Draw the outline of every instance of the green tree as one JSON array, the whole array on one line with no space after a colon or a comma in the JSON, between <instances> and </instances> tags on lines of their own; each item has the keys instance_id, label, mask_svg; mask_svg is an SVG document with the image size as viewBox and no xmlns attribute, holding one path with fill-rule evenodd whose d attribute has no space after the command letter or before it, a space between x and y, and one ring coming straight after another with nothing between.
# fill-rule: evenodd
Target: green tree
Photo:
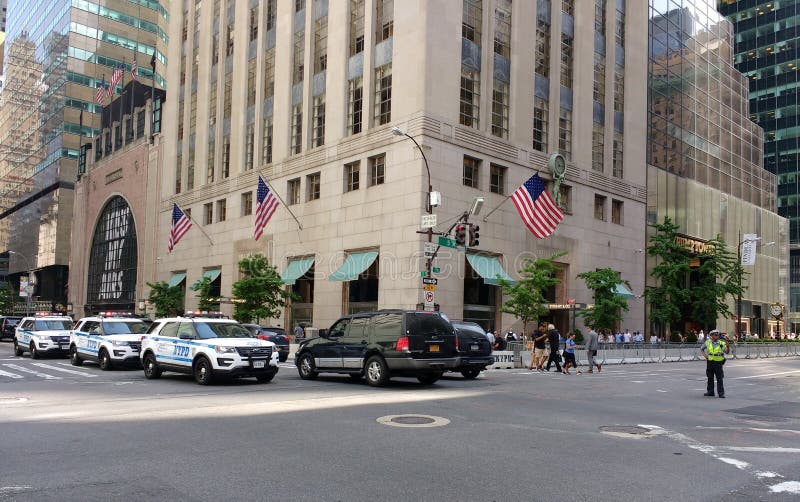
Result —
<instances>
[{"instance_id":1,"label":"green tree","mask_svg":"<svg viewBox=\"0 0 800 502\"><path fill-rule=\"evenodd\" d=\"M678 226L672 222L669 217L665 217L663 223L650 225L655 231L647 248L647 255L656 258L656 264L649 274L657 280L658 285L645 291L646 300L650 308L650 319L658 323L664 330L660 334L669 333L671 325L677 323L681 318L690 300L690 292L687 286L687 277L691 270L690 265L691 256L689 250L676 242Z\"/></svg>"},{"instance_id":2,"label":"green tree","mask_svg":"<svg viewBox=\"0 0 800 502\"><path fill-rule=\"evenodd\" d=\"M743 291L741 280L743 271L735 253L730 251L721 236L717 235L714 239L710 240L705 251L699 255L700 265L697 270L699 277L699 286L691 289L691 310L693 318L701 323L704 330L714 327L719 316L730 316L731 312L727 302L728 296L735 298Z\"/></svg>"},{"instance_id":3,"label":"green tree","mask_svg":"<svg viewBox=\"0 0 800 502\"><path fill-rule=\"evenodd\" d=\"M513 284L499 277L499 282L503 292L508 298L501 308L502 312L513 315L523 323L523 332L528 333L527 325L548 312L544 291L560 282L555 276L556 267L553 263L554 260L566 254L566 252L561 252L546 258L526 259L518 273L521 278Z\"/></svg>"},{"instance_id":4,"label":"green tree","mask_svg":"<svg viewBox=\"0 0 800 502\"><path fill-rule=\"evenodd\" d=\"M9 282L4 285L0 286L0 313L12 313L14 303L17 297L16 293Z\"/></svg>"},{"instance_id":5,"label":"green tree","mask_svg":"<svg viewBox=\"0 0 800 502\"><path fill-rule=\"evenodd\" d=\"M212 282L209 277L204 276L192 285L190 289L197 292L197 297L199 298L198 305L198 310L203 311L215 311L219 310L219 302L217 298L212 298L210 294L212 285Z\"/></svg>"},{"instance_id":6,"label":"green tree","mask_svg":"<svg viewBox=\"0 0 800 502\"><path fill-rule=\"evenodd\" d=\"M578 274L577 278L583 279L588 289L593 290L594 300L594 307L581 313L587 325L599 328L615 329L622 318L622 312L630 310L626 298L616 294L617 285L623 284L630 288L628 281L622 280L618 272L610 268L605 268L594 271L589 271Z\"/></svg>"},{"instance_id":7,"label":"green tree","mask_svg":"<svg viewBox=\"0 0 800 502\"><path fill-rule=\"evenodd\" d=\"M166 317L182 315L184 310L184 294L182 290L179 286L170 287L167 282L163 281L155 283L146 283L151 289L147 300L155 307L156 313L156 317Z\"/></svg>"},{"instance_id":8,"label":"green tree","mask_svg":"<svg viewBox=\"0 0 800 502\"><path fill-rule=\"evenodd\" d=\"M286 300L293 297L292 293L287 291L275 267L268 264L268 259L259 253L239 260L239 269L243 277L233 284L232 292L235 299L234 318L240 322L249 322L279 316L281 307L286 306Z\"/></svg>"}]
</instances>

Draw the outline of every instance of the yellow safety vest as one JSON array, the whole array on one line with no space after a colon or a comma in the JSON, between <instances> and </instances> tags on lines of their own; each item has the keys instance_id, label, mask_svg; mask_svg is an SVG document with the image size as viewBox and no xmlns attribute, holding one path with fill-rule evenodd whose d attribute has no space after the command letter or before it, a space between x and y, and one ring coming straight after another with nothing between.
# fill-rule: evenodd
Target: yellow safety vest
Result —
<instances>
[{"instance_id":1,"label":"yellow safety vest","mask_svg":"<svg viewBox=\"0 0 800 502\"><path fill-rule=\"evenodd\" d=\"M722 361L726 359L724 355L726 347L725 342L721 341L717 342L716 347L712 340L706 340L705 345L705 350L708 356L708 361Z\"/></svg>"}]
</instances>

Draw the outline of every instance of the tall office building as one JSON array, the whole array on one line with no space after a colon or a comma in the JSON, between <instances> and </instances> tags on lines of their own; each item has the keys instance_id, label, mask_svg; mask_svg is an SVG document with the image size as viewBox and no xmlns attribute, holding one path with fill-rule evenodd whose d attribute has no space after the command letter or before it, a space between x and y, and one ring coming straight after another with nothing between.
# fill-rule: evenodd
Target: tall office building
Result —
<instances>
[{"instance_id":1,"label":"tall office building","mask_svg":"<svg viewBox=\"0 0 800 502\"><path fill-rule=\"evenodd\" d=\"M764 1L719 0L719 9L733 24L735 37L734 50L736 68L748 78L750 119L761 126L765 131L763 156L765 167L777 176L777 204L779 213L790 220L790 290L789 299L793 331L800 331L800 122L798 66L800 62L800 3L794 0Z\"/></svg>"},{"instance_id":2,"label":"tall office building","mask_svg":"<svg viewBox=\"0 0 800 502\"><path fill-rule=\"evenodd\" d=\"M137 61L139 78L148 81L152 75L149 63L154 56L157 70L154 81L163 88L168 16L164 3L156 0L7 0L6 85L2 92L3 106L0 119L0 250L10 250L10 275L15 278L32 269L36 283L34 295L44 309L66 304L67 277L74 183L80 142L91 142L100 125L102 107L98 100L98 87L108 84L117 68L125 70L111 94L116 95L129 80L132 62ZM101 98L106 105L112 96L106 95Z\"/></svg>"},{"instance_id":3,"label":"tall office building","mask_svg":"<svg viewBox=\"0 0 800 502\"><path fill-rule=\"evenodd\" d=\"M651 0L649 25L648 184L647 223L661 223L666 216L678 225L686 246L695 251L719 234L724 238L731 250L736 251L745 234L759 234L762 243L775 242L772 246L759 246L755 267L748 267L742 312L742 329L762 334L779 331L778 323L769 313L771 304L786 302L787 280L788 223L776 213L776 176L762 167L763 133L760 127L748 119L747 78L733 67L733 33L731 23L718 13L712 0L674 0L669 3ZM691 321L699 317L688 304L682 307L685 317L678 329L683 331L704 328ZM733 321L718 319L719 327L733 333ZM688 279L694 283L704 280L695 269ZM649 258L648 271L656 264ZM654 285L654 279L648 275L648 285ZM737 309L728 301L732 312Z\"/></svg>"}]
</instances>

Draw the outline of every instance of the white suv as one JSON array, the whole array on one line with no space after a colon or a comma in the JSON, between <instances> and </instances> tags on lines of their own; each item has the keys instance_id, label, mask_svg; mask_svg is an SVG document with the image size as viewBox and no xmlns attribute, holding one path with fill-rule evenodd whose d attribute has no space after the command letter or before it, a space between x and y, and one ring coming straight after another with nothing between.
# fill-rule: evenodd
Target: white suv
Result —
<instances>
[{"instance_id":1,"label":"white suv","mask_svg":"<svg viewBox=\"0 0 800 502\"><path fill-rule=\"evenodd\" d=\"M141 359L146 379L158 379L164 370L192 374L199 385L208 385L217 377L255 377L261 384L271 381L277 372L279 355L274 343L254 338L247 329L235 321L227 319L200 317L175 317L156 320L151 327L149 333L142 338Z\"/></svg>"},{"instance_id":2,"label":"white suv","mask_svg":"<svg viewBox=\"0 0 800 502\"><path fill-rule=\"evenodd\" d=\"M33 359L37 359L45 354L52 354L65 355L69 347L70 334L73 324L72 318L58 314L37 314L36 316L24 317L15 328L14 345L14 354L21 357L24 352L29 351Z\"/></svg>"},{"instance_id":3,"label":"white suv","mask_svg":"<svg viewBox=\"0 0 800 502\"><path fill-rule=\"evenodd\" d=\"M110 370L117 366L138 366L140 362L139 353L142 335L147 332L149 325L140 319L133 317L129 314L103 314L96 316L83 318L79 320L71 334L70 341L70 362L76 366L81 366L85 360L96 361L102 370Z\"/></svg>"}]
</instances>

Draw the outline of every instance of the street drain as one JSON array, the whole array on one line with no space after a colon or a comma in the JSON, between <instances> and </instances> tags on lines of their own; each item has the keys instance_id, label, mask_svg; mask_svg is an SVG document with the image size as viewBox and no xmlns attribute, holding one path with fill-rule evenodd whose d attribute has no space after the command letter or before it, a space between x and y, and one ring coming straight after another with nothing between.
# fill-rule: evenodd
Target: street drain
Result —
<instances>
[{"instance_id":1,"label":"street drain","mask_svg":"<svg viewBox=\"0 0 800 502\"><path fill-rule=\"evenodd\" d=\"M636 426L614 425L612 426L602 426L598 428L602 433L618 437L627 438L643 438L651 436L651 431L647 428Z\"/></svg>"},{"instance_id":2,"label":"street drain","mask_svg":"<svg viewBox=\"0 0 800 502\"><path fill-rule=\"evenodd\" d=\"M442 417L426 415L409 415L390 415L377 418L376 421L380 424L398 427L415 428L438 427L450 424L450 420Z\"/></svg>"},{"instance_id":3,"label":"street drain","mask_svg":"<svg viewBox=\"0 0 800 502\"><path fill-rule=\"evenodd\" d=\"M26 402L28 401L28 398L22 397L0 397L0 404L14 404Z\"/></svg>"}]
</instances>

